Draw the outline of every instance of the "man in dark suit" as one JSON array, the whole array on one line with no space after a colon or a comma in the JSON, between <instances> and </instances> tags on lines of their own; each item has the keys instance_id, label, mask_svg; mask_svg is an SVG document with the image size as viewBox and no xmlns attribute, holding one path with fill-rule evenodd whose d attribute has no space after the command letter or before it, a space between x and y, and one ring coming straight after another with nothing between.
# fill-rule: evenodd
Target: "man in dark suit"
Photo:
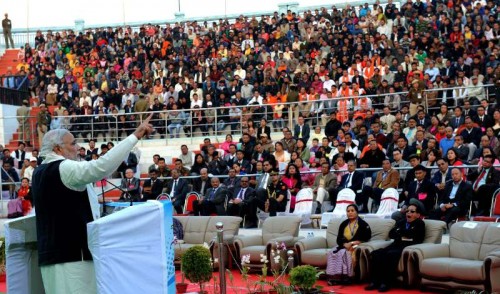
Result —
<instances>
[{"instance_id":1,"label":"man in dark suit","mask_svg":"<svg viewBox=\"0 0 500 294\"><path fill-rule=\"evenodd\" d=\"M232 163L237 163L240 165L241 171L242 171L248 174L251 173L252 170L250 162L248 160L244 159L245 154L242 150L238 150L236 153L236 161Z\"/></svg>"},{"instance_id":2,"label":"man in dark suit","mask_svg":"<svg viewBox=\"0 0 500 294\"><path fill-rule=\"evenodd\" d=\"M443 196L439 201L439 208L432 211L429 217L432 219L441 220L444 216L444 221L448 224L458 217L466 214L473 194L472 186L463 180L463 175L459 168L453 168L451 172L452 176L452 181L446 183L446 187Z\"/></svg>"},{"instance_id":3,"label":"man in dark suit","mask_svg":"<svg viewBox=\"0 0 500 294\"><path fill-rule=\"evenodd\" d=\"M417 125L422 125L425 127L423 128L428 128L431 124L431 120L429 116L422 110L419 110L416 116L414 117L417 123Z\"/></svg>"},{"instance_id":4,"label":"man in dark suit","mask_svg":"<svg viewBox=\"0 0 500 294\"><path fill-rule=\"evenodd\" d=\"M485 130L489 127L493 126L494 124L494 122L491 116L487 115L485 112L485 108L482 106L478 106L477 109L477 114L475 118L475 122L482 128Z\"/></svg>"},{"instance_id":5,"label":"man in dark suit","mask_svg":"<svg viewBox=\"0 0 500 294\"><path fill-rule=\"evenodd\" d=\"M304 119L304 117L300 116L299 115L297 125L295 125L294 130L294 139L296 140L300 138L304 139L304 142L308 142L310 135L310 128L308 124L305 124Z\"/></svg>"},{"instance_id":6,"label":"man in dark suit","mask_svg":"<svg viewBox=\"0 0 500 294\"><path fill-rule=\"evenodd\" d=\"M223 183L229 191L231 193L232 193L237 190L239 190L241 183L241 178L239 177L237 177L235 169L233 169L232 166L229 170L228 174L228 178L225 179Z\"/></svg>"},{"instance_id":7,"label":"man in dark suit","mask_svg":"<svg viewBox=\"0 0 500 294\"><path fill-rule=\"evenodd\" d=\"M134 177L134 171L131 169L127 169L125 172L125 178L122 179L120 187L121 188L123 192L120 198L120 201L140 201L141 199L140 186L140 181L139 179Z\"/></svg>"},{"instance_id":8,"label":"man in dark suit","mask_svg":"<svg viewBox=\"0 0 500 294\"><path fill-rule=\"evenodd\" d=\"M480 145L481 137L483 133L481 129L479 127L475 127L473 121L471 117L467 116L465 119L465 127L460 134L466 144L472 143L476 146L478 147Z\"/></svg>"},{"instance_id":9,"label":"man in dark suit","mask_svg":"<svg viewBox=\"0 0 500 294\"><path fill-rule=\"evenodd\" d=\"M172 203L178 214L182 214L184 205L186 195L189 191L188 184L187 180L179 178L179 171L176 169L172 169L172 178L166 185L165 190L169 195Z\"/></svg>"},{"instance_id":10,"label":"man in dark suit","mask_svg":"<svg viewBox=\"0 0 500 294\"><path fill-rule=\"evenodd\" d=\"M194 211L194 215L208 216L214 213L220 216L226 215L226 203L228 196L228 191L225 186L221 185L219 178L213 177L211 180L211 185L212 187L207 190L207 194L199 200L193 202Z\"/></svg>"},{"instance_id":11,"label":"man in dark suit","mask_svg":"<svg viewBox=\"0 0 500 294\"><path fill-rule=\"evenodd\" d=\"M443 199L445 191L446 186L446 182L447 183L452 181L451 173L451 170L447 168L449 167L448 162L443 158L441 158L437 160L438 170L433 176L431 180L431 181L435 186L438 199Z\"/></svg>"},{"instance_id":12,"label":"man in dark suit","mask_svg":"<svg viewBox=\"0 0 500 294\"><path fill-rule=\"evenodd\" d=\"M427 149L428 140L426 138L425 140L425 135L423 131L419 130L418 130L415 135L415 141L412 143L411 148L411 152L415 153L419 153L418 151L419 149L421 153L422 152Z\"/></svg>"},{"instance_id":13,"label":"man in dark suit","mask_svg":"<svg viewBox=\"0 0 500 294\"><path fill-rule=\"evenodd\" d=\"M454 113L455 115L450 119L449 126L451 126L454 130L458 128L465 123L465 119L462 114L462 110L461 107L457 106L456 108L455 106Z\"/></svg>"},{"instance_id":14,"label":"man in dark suit","mask_svg":"<svg viewBox=\"0 0 500 294\"><path fill-rule=\"evenodd\" d=\"M415 180L410 183L407 191L405 191L406 198L400 211L393 213L392 218L398 221L404 218L406 212L411 200L421 202L424 206L426 212L432 211L435 201L436 197L435 186L427 177L428 172L426 168L418 163L413 169Z\"/></svg>"},{"instance_id":15,"label":"man in dark suit","mask_svg":"<svg viewBox=\"0 0 500 294\"><path fill-rule=\"evenodd\" d=\"M270 141L271 139L271 130L269 126L267 126L267 120L264 118L261 119L261 124L257 130L257 138L260 138L262 134L266 134Z\"/></svg>"},{"instance_id":16,"label":"man in dark suit","mask_svg":"<svg viewBox=\"0 0 500 294\"><path fill-rule=\"evenodd\" d=\"M163 183L161 180L157 179L158 175L158 171L156 169L152 169L149 171L150 179L146 180L143 185L143 194L144 200L154 200L162 193L163 187Z\"/></svg>"},{"instance_id":17,"label":"man in dark suit","mask_svg":"<svg viewBox=\"0 0 500 294\"><path fill-rule=\"evenodd\" d=\"M451 79L455 79L456 75L456 68L452 65L451 61L447 60L446 63L445 67L444 67L440 70L440 74L443 78L444 80L448 82ZM451 97L450 95L449 97Z\"/></svg>"},{"instance_id":18,"label":"man in dark suit","mask_svg":"<svg viewBox=\"0 0 500 294\"><path fill-rule=\"evenodd\" d=\"M121 173L126 171L128 169L132 169L134 173L137 171L138 160L136 155L132 152L130 152L126 160L123 161L117 170L117 171Z\"/></svg>"},{"instance_id":19,"label":"man in dark suit","mask_svg":"<svg viewBox=\"0 0 500 294\"><path fill-rule=\"evenodd\" d=\"M193 191L198 193L202 198L206 195L207 191L210 186L210 178L208 175L208 171L205 167L200 170L200 177L193 179L192 183L193 187Z\"/></svg>"},{"instance_id":20,"label":"man in dark suit","mask_svg":"<svg viewBox=\"0 0 500 294\"><path fill-rule=\"evenodd\" d=\"M238 216L244 218L245 222L244 224L245 228L254 228L257 226L256 209L257 208L255 200L256 194L254 189L249 186L249 177L242 177L240 182L241 186L236 189L231 193L230 200L228 204L227 215Z\"/></svg>"},{"instance_id":21,"label":"man in dark suit","mask_svg":"<svg viewBox=\"0 0 500 294\"><path fill-rule=\"evenodd\" d=\"M348 162L348 169L347 173L342 176L341 181L338 187L333 192L330 196L331 204L335 206L338 194L341 190L345 188L349 188L355 192L358 196L358 191L362 189L363 182L364 176L362 172L356 171L356 162L352 160ZM356 195L356 203L361 204L362 202L360 198Z\"/></svg>"},{"instance_id":22,"label":"man in dark suit","mask_svg":"<svg viewBox=\"0 0 500 294\"><path fill-rule=\"evenodd\" d=\"M268 159L270 155L270 153L262 148L262 144L261 143L257 143L254 148L254 150L252 156L251 163L255 168L255 164L259 161L263 162L263 161ZM262 135L267 137L267 135L264 134Z\"/></svg>"},{"instance_id":23,"label":"man in dark suit","mask_svg":"<svg viewBox=\"0 0 500 294\"><path fill-rule=\"evenodd\" d=\"M495 160L492 155L486 155L483 159L481 168L471 174L470 178L474 192L474 200L478 201L478 205L477 212L475 212L475 215L489 215L493 194L499 186L500 180L500 172L493 167L492 166Z\"/></svg>"}]
</instances>

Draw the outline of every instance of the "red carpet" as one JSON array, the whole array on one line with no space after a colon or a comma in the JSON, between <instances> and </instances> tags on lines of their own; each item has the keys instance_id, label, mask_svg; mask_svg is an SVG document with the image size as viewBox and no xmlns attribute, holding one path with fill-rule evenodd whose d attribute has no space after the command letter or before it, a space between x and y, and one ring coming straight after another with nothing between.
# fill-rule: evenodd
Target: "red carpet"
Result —
<instances>
[{"instance_id":1,"label":"red carpet","mask_svg":"<svg viewBox=\"0 0 500 294\"><path fill-rule=\"evenodd\" d=\"M343 286L328 286L325 280L320 280L316 285L323 286L322 290L326 293L361 293L359 294L368 293L379 293L376 291L365 291L364 288L366 284ZM236 270L232 270L233 282L231 283L228 273L226 273L227 287L226 286L227 293L233 293L237 294L244 293L249 293L246 287L246 283L242 278L240 272ZM406 293L410 294L423 293L439 293L437 292L422 292L418 290L407 290L395 288L387 293ZM219 291L214 291L214 281L213 280L206 284L205 289L210 293L219 293ZM257 274L250 274L249 283L252 288L250 289L254 292L253 285L258 278ZM198 284L189 284L187 292L196 292L200 290ZM181 275L179 271L176 271L176 281L181 282ZM286 276L283 280L287 286L289 284ZM214 275L218 280L219 272L214 272ZM268 277L266 281L273 281L273 277ZM186 283L190 282L186 279Z\"/></svg>"}]
</instances>

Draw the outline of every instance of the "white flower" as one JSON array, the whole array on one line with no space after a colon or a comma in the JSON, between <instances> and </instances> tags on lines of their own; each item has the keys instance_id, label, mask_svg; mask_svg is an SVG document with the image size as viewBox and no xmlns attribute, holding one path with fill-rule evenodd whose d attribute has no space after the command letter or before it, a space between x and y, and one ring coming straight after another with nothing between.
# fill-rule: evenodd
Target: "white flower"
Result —
<instances>
[{"instance_id":1,"label":"white flower","mask_svg":"<svg viewBox=\"0 0 500 294\"><path fill-rule=\"evenodd\" d=\"M213 263L216 264L218 263L218 258L214 258Z\"/></svg>"},{"instance_id":2,"label":"white flower","mask_svg":"<svg viewBox=\"0 0 500 294\"><path fill-rule=\"evenodd\" d=\"M247 255L243 255L241 258L241 263L242 265L249 264L250 264L250 256L248 253Z\"/></svg>"},{"instance_id":3,"label":"white flower","mask_svg":"<svg viewBox=\"0 0 500 294\"><path fill-rule=\"evenodd\" d=\"M274 257L274 261L277 265L278 264L280 263L280 259L281 259L279 255Z\"/></svg>"},{"instance_id":4,"label":"white flower","mask_svg":"<svg viewBox=\"0 0 500 294\"><path fill-rule=\"evenodd\" d=\"M267 257L266 255L262 254L260 254L260 259L261 257L260 262L262 263L266 263L268 262Z\"/></svg>"}]
</instances>

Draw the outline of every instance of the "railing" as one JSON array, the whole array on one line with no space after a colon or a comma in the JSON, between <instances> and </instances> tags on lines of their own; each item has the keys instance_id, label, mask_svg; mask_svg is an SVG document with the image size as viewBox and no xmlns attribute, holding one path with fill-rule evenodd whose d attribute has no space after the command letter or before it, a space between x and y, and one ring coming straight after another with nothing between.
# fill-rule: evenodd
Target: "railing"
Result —
<instances>
[{"instance_id":1,"label":"railing","mask_svg":"<svg viewBox=\"0 0 500 294\"><path fill-rule=\"evenodd\" d=\"M283 127L293 128L298 115L311 114L305 119L314 126L318 125L324 126L329 119L329 113L333 110L338 110L338 101L345 99L352 101L365 97L372 99L372 107L376 112L380 112L384 105L384 97L398 94L401 98L400 106L392 110L400 110L401 106L410 104L406 97L408 92L398 92L400 93L379 94L356 97L338 97L310 101L280 103L287 106L288 110L284 112L282 118L274 115L273 105L250 105L231 107L216 107L174 111L168 110L140 113L128 113L77 115L65 117L61 116L53 117L55 127L68 129L79 141L97 138L100 134L105 141L119 141L126 136L130 135L136 127L148 114L153 113L152 123L156 131L155 137L163 137L166 142L182 132L193 142L193 138L210 135L210 130L214 136L223 135L229 132L241 134L250 130L246 121L251 120L254 124L254 130L256 131L261 119L265 117L269 126L276 131L281 131ZM360 112L359 107L352 106L348 109L351 117ZM6 116L0 119L18 119L13 116ZM424 95L424 106L428 104L427 99L428 95ZM197 111L206 112L198 119ZM489 85L485 85L485 96L489 97L487 90ZM238 114L231 116L236 108L240 110ZM425 92L438 91L442 89L432 89ZM176 117L175 112L179 113L183 118ZM36 125L30 127L36 130Z\"/></svg>"}]
</instances>

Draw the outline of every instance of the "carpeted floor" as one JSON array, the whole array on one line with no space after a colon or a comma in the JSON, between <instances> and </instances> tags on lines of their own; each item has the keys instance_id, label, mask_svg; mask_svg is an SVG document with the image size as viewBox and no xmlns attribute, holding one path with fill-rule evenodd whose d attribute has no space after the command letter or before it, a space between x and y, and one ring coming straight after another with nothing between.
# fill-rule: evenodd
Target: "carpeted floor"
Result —
<instances>
[{"instance_id":1,"label":"carpeted floor","mask_svg":"<svg viewBox=\"0 0 500 294\"><path fill-rule=\"evenodd\" d=\"M226 272L226 278L227 282L226 293L236 294L247 293L255 291L254 285L258 278L257 274L251 274L249 280L250 291L249 292L246 286L247 282L243 280L240 272L236 270L232 270L230 275ZM376 291L365 291L364 288L367 284L360 284L345 286L328 286L325 280L321 280L316 284L322 287L322 291L326 293L337 293L341 294L346 293L357 293L361 294L366 293L379 293ZM439 293L437 292L422 292L418 290L406 290L399 288L394 288L387 293L406 293L410 294L423 293ZM219 293L219 291L214 291L214 279L205 285L208 293ZM198 284L189 284L188 288L188 292L196 292L200 290ZM176 271L176 281L181 282L181 275L179 271ZM289 285L287 277L284 277L283 282L287 285ZM219 272L214 272L214 275L218 280ZM273 281L273 277L267 277L267 281ZM187 279L185 283L190 283Z\"/></svg>"}]
</instances>

